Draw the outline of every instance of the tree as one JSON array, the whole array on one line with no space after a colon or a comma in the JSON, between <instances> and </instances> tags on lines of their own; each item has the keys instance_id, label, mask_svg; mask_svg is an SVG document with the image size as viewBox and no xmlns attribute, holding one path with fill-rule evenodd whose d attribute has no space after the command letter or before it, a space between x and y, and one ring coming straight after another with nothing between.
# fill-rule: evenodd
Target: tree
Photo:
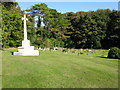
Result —
<instances>
[{"instance_id":1,"label":"tree","mask_svg":"<svg viewBox=\"0 0 120 90\"><path fill-rule=\"evenodd\" d=\"M120 41L120 12L118 11L114 11L114 10L109 14L110 20L108 23L108 27L106 28L108 28L106 33L107 33L105 40L107 44L106 48L115 47L119 47L120 49L120 43L119 45Z\"/></svg>"},{"instance_id":2,"label":"tree","mask_svg":"<svg viewBox=\"0 0 120 90\"><path fill-rule=\"evenodd\" d=\"M80 11L75 13L71 12L68 12L63 14L59 13L56 9L47 8L49 7L44 3L39 3L41 4L36 4L31 7L30 9L26 10L28 12L27 16L28 20L27 22L28 32L28 38L31 42L31 44L32 44L39 47L57 47L76 48L90 48L99 49L101 48L120 47L119 42L120 44L120 12L114 10L112 11L108 9L99 9L96 11L92 11L86 12ZM24 12L20 10L20 7L19 7L17 2L3 2L2 5L2 46L5 47L16 47L21 45L21 41L23 40L23 22L21 19L24 13ZM36 16L37 18L37 23L36 20Z\"/></svg>"},{"instance_id":3,"label":"tree","mask_svg":"<svg viewBox=\"0 0 120 90\"><path fill-rule=\"evenodd\" d=\"M37 33L37 40L44 40L47 38L54 38L60 40L62 44L63 41L66 37L65 33L66 33L67 28L70 28L68 27L69 23L69 22L64 15L58 12L54 9L52 9L48 8L46 4L42 3L40 4L35 4L35 5L31 7L32 8L26 11L31 12L32 17L33 16L37 16L38 18L37 24L37 28L36 31L37 29L36 35ZM44 26L41 26L41 22L45 23L44 24ZM35 41L37 42L39 41Z\"/></svg>"},{"instance_id":4,"label":"tree","mask_svg":"<svg viewBox=\"0 0 120 90\"><path fill-rule=\"evenodd\" d=\"M15 47L20 45L22 43L20 43L23 37L22 32L23 34L22 27L22 19L21 21L22 16L22 12L21 12L19 7L18 4L19 3L13 2L2 2L2 46L5 47L10 47L8 46L13 47Z\"/></svg>"}]
</instances>

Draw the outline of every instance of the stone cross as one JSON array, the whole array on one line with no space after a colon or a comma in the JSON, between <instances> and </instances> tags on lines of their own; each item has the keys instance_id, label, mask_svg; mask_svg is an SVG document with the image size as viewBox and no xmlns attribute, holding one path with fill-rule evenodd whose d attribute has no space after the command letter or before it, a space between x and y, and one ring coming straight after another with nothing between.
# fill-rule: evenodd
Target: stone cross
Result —
<instances>
[{"instance_id":1,"label":"stone cross","mask_svg":"<svg viewBox=\"0 0 120 90\"><path fill-rule=\"evenodd\" d=\"M38 56L39 55L39 51L38 50L34 50L34 46L30 46L30 40L27 39L27 30L26 21L29 19L26 18L26 14L23 15L25 16L21 19L24 20L24 40L22 42L22 46L20 47L18 47L18 52L14 52L13 55L17 55L28 56Z\"/></svg>"},{"instance_id":2,"label":"stone cross","mask_svg":"<svg viewBox=\"0 0 120 90\"><path fill-rule=\"evenodd\" d=\"M24 20L24 39L26 42L27 38L27 31L26 22L28 19L27 20L26 15L25 13L23 18L22 16L22 20Z\"/></svg>"}]
</instances>

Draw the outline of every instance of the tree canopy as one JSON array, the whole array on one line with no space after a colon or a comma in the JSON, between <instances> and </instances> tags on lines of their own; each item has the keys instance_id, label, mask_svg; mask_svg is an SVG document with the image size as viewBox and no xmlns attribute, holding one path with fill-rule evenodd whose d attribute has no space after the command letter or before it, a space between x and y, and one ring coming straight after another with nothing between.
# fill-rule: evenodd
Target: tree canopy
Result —
<instances>
[{"instance_id":1,"label":"tree canopy","mask_svg":"<svg viewBox=\"0 0 120 90\"><path fill-rule=\"evenodd\" d=\"M31 42L31 44L36 46L39 47L50 47L48 48L57 47L76 48L92 48L97 49L115 47L119 47L120 49L120 12L115 10L103 9L99 9L96 11L91 11L87 12L81 11L75 13L71 12L68 12L63 14L54 9L49 8L45 3L39 3L41 4L36 4L30 7L32 8L25 10L27 13L28 22L27 20L28 34L28 38ZM24 11L21 10L17 2L2 2L2 47L17 47L21 45L21 41L23 40L23 22L21 18L23 17Z\"/></svg>"}]
</instances>

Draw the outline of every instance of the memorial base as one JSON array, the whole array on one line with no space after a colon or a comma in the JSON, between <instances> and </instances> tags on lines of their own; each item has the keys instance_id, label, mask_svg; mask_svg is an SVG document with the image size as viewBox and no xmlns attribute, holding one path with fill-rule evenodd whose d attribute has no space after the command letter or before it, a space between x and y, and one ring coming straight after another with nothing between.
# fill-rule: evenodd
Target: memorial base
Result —
<instances>
[{"instance_id":1,"label":"memorial base","mask_svg":"<svg viewBox=\"0 0 120 90\"><path fill-rule=\"evenodd\" d=\"M22 47L18 47L18 52L13 52L13 55L17 55L26 56L38 56L39 55L39 51L38 50L34 50L34 46L30 46L30 41L28 40L24 41L22 41Z\"/></svg>"}]
</instances>

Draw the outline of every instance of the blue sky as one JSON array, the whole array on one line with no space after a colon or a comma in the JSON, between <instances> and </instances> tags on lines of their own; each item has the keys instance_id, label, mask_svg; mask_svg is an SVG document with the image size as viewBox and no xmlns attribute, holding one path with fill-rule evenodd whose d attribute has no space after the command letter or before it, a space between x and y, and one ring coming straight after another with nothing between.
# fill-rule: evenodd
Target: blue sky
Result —
<instances>
[{"instance_id":1,"label":"blue sky","mask_svg":"<svg viewBox=\"0 0 120 90\"><path fill-rule=\"evenodd\" d=\"M49 8L55 9L59 12L63 13L67 12L71 12L86 11L94 11L98 9L105 9L118 10L118 2L43 2L47 4ZM21 7L22 10L29 9L32 5L37 4L42 2L18 2L20 7Z\"/></svg>"}]
</instances>

